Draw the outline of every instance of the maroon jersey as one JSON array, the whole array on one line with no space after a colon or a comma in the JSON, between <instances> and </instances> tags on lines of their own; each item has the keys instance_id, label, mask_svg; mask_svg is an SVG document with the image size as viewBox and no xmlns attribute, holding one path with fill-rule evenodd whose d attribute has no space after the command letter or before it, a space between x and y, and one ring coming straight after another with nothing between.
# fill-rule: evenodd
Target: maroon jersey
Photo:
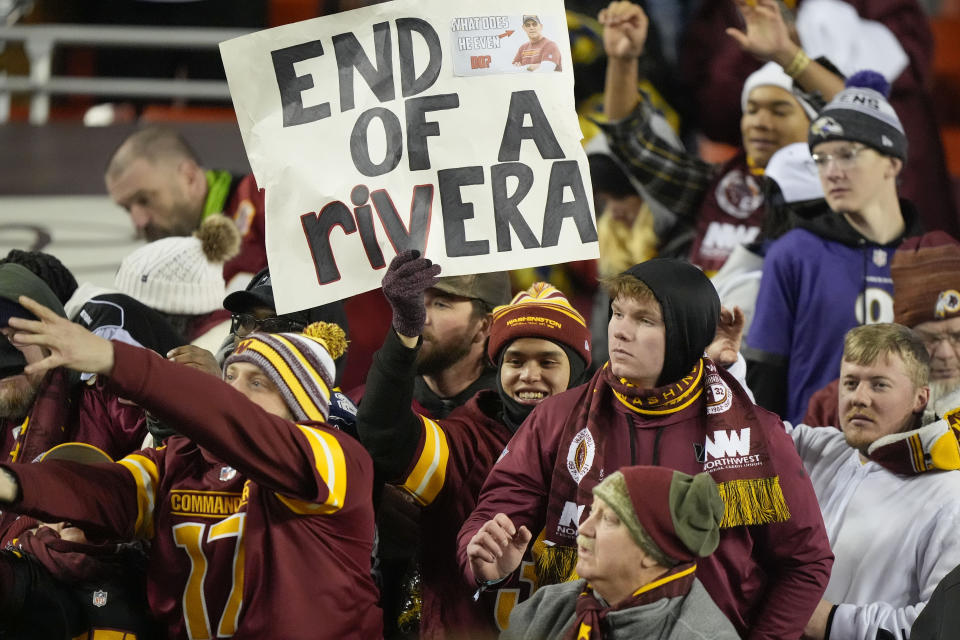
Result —
<instances>
[{"instance_id":1,"label":"maroon jersey","mask_svg":"<svg viewBox=\"0 0 960 640\"><path fill-rule=\"evenodd\" d=\"M696 231L689 260L710 275L719 270L737 245L750 243L759 235L765 211L762 188L763 176L753 174L747 162L745 153L742 152L720 167L705 194L697 216Z\"/></svg>"},{"instance_id":2,"label":"maroon jersey","mask_svg":"<svg viewBox=\"0 0 960 640\"><path fill-rule=\"evenodd\" d=\"M509 429L490 414L499 412L500 406L495 390L480 391L465 405L455 410L444 420L435 421L420 415L423 429L417 451L409 469L398 483L425 507L422 516L423 553L420 561L423 589L422 638L475 637L496 634L488 608L473 602L472 596L475 589L464 583L457 561L457 535L462 525L475 507L483 482L511 436Z\"/></svg>"},{"instance_id":3,"label":"maroon jersey","mask_svg":"<svg viewBox=\"0 0 960 640\"><path fill-rule=\"evenodd\" d=\"M555 71L561 71L561 54L558 45L554 42L544 37L536 42L527 42L520 46L514 59L512 64L518 64L525 67L534 64L539 64L543 62L551 62L555 64Z\"/></svg>"},{"instance_id":4,"label":"maroon jersey","mask_svg":"<svg viewBox=\"0 0 960 640\"><path fill-rule=\"evenodd\" d=\"M151 611L167 629L168 638L378 638L382 633L376 590L369 571L374 529L372 503L372 462L359 443L322 423L296 424L265 412L227 385L202 372L163 360L149 351L114 342L115 366L109 378L120 394L148 408L188 437L173 436L166 447L134 453L115 464L87 465L55 461L10 467L19 478L23 497L16 509L43 518L66 519L90 531L107 531L123 537L138 536L152 541L146 584Z\"/></svg>"},{"instance_id":5,"label":"maroon jersey","mask_svg":"<svg viewBox=\"0 0 960 640\"><path fill-rule=\"evenodd\" d=\"M99 381L91 386L75 380L68 371L59 369L48 374L43 381L26 419L16 421L0 417L0 441L2 445L0 460L29 463L54 446L63 442L76 441L94 445L116 459L140 448L147 433L143 410L139 407L125 402L105 389Z\"/></svg>"}]
</instances>

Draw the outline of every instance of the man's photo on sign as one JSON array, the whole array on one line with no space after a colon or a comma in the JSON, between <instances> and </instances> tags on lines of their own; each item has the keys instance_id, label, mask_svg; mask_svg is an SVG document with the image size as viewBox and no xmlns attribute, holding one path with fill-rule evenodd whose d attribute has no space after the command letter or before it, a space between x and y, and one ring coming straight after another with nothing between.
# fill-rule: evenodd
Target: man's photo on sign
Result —
<instances>
[{"instance_id":1,"label":"man's photo on sign","mask_svg":"<svg viewBox=\"0 0 960 640\"><path fill-rule=\"evenodd\" d=\"M513 60L512 64L520 70L528 72L538 72L561 71L561 54L558 45L543 34L544 26L538 15L528 14L522 16L522 29L529 40L520 45Z\"/></svg>"},{"instance_id":2,"label":"man's photo on sign","mask_svg":"<svg viewBox=\"0 0 960 640\"><path fill-rule=\"evenodd\" d=\"M508 73L559 72L563 70L561 44L566 44L567 39L565 17L561 14L548 14L540 10L527 8L528 13L521 14L456 17L451 22L451 57L454 63L454 76L471 76Z\"/></svg>"}]
</instances>

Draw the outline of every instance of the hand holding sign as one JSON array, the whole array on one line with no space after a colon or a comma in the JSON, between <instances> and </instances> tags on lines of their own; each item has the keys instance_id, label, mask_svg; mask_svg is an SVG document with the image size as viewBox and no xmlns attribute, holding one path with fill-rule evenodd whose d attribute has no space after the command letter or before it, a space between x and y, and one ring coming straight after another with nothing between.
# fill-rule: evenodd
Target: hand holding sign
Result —
<instances>
[{"instance_id":1,"label":"hand holding sign","mask_svg":"<svg viewBox=\"0 0 960 640\"><path fill-rule=\"evenodd\" d=\"M382 290L393 311L392 325L399 335L411 338L421 335L426 317L426 311L424 305L424 291L437 283L441 266L433 264L431 260L421 257L417 250L409 250L398 255L393 259L382 283Z\"/></svg>"}]
</instances>

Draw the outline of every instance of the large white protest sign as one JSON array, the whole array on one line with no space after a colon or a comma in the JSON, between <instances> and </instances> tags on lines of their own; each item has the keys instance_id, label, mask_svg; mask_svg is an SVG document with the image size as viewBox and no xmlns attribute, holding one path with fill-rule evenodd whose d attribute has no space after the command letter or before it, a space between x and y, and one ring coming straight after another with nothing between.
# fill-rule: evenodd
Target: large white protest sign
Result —
<instances>
[{"instance_id":1,"label":"large white protest sign","mask_svg":"<svg viewBox=\"0 0 960 640\"><path fill-rule=\"evenodd\" d=\"M396 0L387 3L267 30L222 43L221 51L244 143L257 181L266 191L267 247L278 311L289 312L377 288L392 257L402 250L417 249L441 265L446 276L535 266L596 257L598 247L588 168L573 100L573 75L562 0L533 0L520 6L511 1Z\"/></svg>"}]
</instances>

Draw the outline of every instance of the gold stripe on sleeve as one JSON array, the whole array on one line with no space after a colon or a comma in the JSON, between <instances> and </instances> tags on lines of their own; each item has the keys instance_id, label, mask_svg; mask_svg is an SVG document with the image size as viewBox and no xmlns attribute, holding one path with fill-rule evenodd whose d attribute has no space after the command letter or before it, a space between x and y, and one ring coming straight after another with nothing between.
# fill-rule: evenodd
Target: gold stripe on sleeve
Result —
<instances>
[{"instance_id":1,"label":"gold stripe on sleeve","mask_svg":"<svg viewBox=\"0 0 960 640\"><path fill-rule=\"evenodd\" d=\"M420 455L413 469L401 486L417 500L423 506L431 504L444 486L449 455L449 448L446 435L438 423L423 416L419 416L424 426L424 444Z\"/></svg>"},{"instance_id":2,"label":"gold stripe on sleeve","mask_svg":"<svg viewBox=\"0 0 960 640\"><path fill-rule=\"evenodd\" d=\"M154 535L154 524L153 519L158 481L158 470L153 461L143 455L131 454L117 462L130 472L136 485L138 513L135 525L135 535L145 539L152 539Z\"/></svg>"},{"instance_id":3,"label":"gold stripe on sleeve","mask_svg":"<svg viewBox=\"0 0 960 640\"><path fill-rule=\"evenodd\" d=\"M316 503L275 494L278 499L294 512L303 515L331 514L343 508L347 486L347 478L345 457L342 447L335 437L321 430L297 424L309 444L317 472L327 488L327 497L323 503Z\"/></svg>"}]
</instances>

